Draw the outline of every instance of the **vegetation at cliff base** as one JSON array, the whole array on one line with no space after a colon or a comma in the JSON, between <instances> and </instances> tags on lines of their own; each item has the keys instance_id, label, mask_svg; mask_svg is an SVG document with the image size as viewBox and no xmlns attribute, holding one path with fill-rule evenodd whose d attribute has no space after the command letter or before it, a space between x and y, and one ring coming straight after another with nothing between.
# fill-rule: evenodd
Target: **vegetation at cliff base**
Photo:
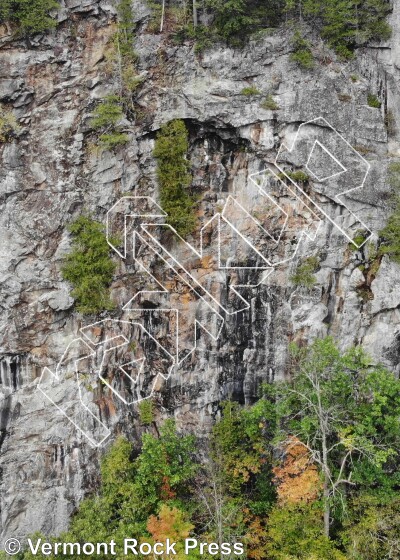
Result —
<instances>
[{"instance_id":1,"label":"vegetation at cliff base","mask_svg":"<svg viewBox=\"0 0 400 560\"><path fill-rule=\"evenodd\" d=\"M0 23L5 22L10 22L15 23L18 27L18 34L25 36L43 32L56 27L57 21L49 15L50 11L59 8L59 3L54 0L2 0L0 4Z\"/></svg>"},{"instance_id":2,"label":"vegetation at cliff base","mask_svg":"<svg viewBox=\"0 0 400 560\"><path fill-rule=\"evenodd\" d=\"M72 295L76 301L76 306L78 311L85 314L96 313L113 308L108 289L111 282L116 266L110 255L110 248L108 244L103 225L87 216L80 216L68 228L72 238L72 249L65 259L62 269L63 278L72 284L73 288Z\"/></svg>"},{"instance_id":3,"label":"vegetation at cliff base","mask_svg":"<svg viewBox=\"0 0 400 560\"><path fill-rule=\"evenodd\" d=\"M189 192L189 187L191 183L191 176L189 172L190 165L187 156L189 146L188 141L188 132L183 120L173 120L163 125L157 135L153 154L157 161L157 175L160 191L160 199L163 210L168 214L167 221L183 238L194 230L196 218L194 210L195 203L194 198Z\"/></svg>"},{"instance_id":4,"label":"vegetation at cliff base","mask_svg":"<svg viewBox=\"0 0 400 560\"><path fill-rule=\"evenodd\" d=\"M205 542L242 542L245 546L245 558L255 560L398 560L400 556L400 450L400 381L382 366L373 364L364 351L357 347L341 353L330 337L303 348L291 345L290 380L265 386L259 399L253 405L241 406L235 402L227 402L223 405L207 442L179 432L171 419L156 429L153 412L141 410L143 432L140 450L136 449L123 437L118 438L103 459L101 466L101 484L97 492L82 501L68 531L59 537L49 539L58 542L108 542L113 538L121 552L124 537L135 538L140 542L158 542L168 538L179 543L176 558L198 560L198 551L183 556L182 541L189 536ZM34 560L31 552L22 552L20 560ZM39 553L35 558L56 558ZM72 553L67 557L74 559L80 556ZM205 554L204 558L209 559L216 556Z\"/></svg>"},{"instance_id":5,"label":"vegetation at cliff base","mask_svg":"<svg viewBox=\"0 0 400 560\"><path fill-rule=\"evenodd\" d=\"M330 535L332 516L336 516L339 522L347 508L346 499L354 491L382 491L391 494L400 482L399 460L400 440L400 381L382 367L373 365L361 348L353 348L342 355L330 338L322 341L316 341L304 355L300 355L299 364L290 382L278 386L278 440L286 442L295 436L312 458L320 473L322 488L321 501L324 513L324 531L326 536Z\"/></svg>"}]
</instances>

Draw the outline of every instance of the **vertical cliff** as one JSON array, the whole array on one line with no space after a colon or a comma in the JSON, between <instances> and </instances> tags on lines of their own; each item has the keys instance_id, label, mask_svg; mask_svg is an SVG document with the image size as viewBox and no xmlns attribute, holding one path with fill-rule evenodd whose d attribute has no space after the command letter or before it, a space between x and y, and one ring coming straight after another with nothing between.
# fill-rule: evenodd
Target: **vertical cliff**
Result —
<instances>
[{"instance_id":1,"label":"vertical cliff","mask_svg":"<svg viewBox=\"0 0 400 560\"><path fill-rule=\"evenodd\" d=\"M1 315L0 320L0 514L2 535L24 536L36 530L57 534L64 529L79 500L97 483L99 451L36 389L44 367L54 369L68 344L79 336L79 329L102 319L128 320L133 313L122 309L138 290L145 290L150 278L132 260L113 255L118 266L111 292L117 308L94 318L76 313L69 286L62 278L60 266L71 244L66 224L85 211L105 224L108 210L123 196L159 198L153 149L156 135L163 123L182 118L188 131L192 191L196 198L196 230L187 240L199 249L200 230L222 209L252 243L229 231L224 238L222 257L248 263L248 268L237 271L221 270L217 262L217 224L212 220L204 231L208 254L195 258L186 245L159 228L154 235L212 294L223 320L218 338L198 329L195 350L173 373L154 395L159 417L174 415L180 428L206 434L222 400L230 397L242 403L253 402L261 383L287 375L288 343L306 344L316 337L332 335L343 349L360 343L373 358L398 372L400 284L399 267L386 257L377 257L377 235L389 216L391 188L387 180L390 163L400 155L399 33L400 3L395 1L390 21L394 33L387 43L363 47L351 62L342 62L311 32L316 68L304 71L291 61L291 32L284 29L264 34L239 50L218 45L198 54L191 43L175 44L164 34L149 32L149 8L135 1L137 71L141 82L134 94L132 112L127 111L119 127L130 140L112 150L94 150L93 110L102 98L119 90L121 80L110 68L109 46L116 29L116 6L104 0L65 0L57 15L58 25L54 31L25 40L15 39L6 25L0 27L0 102L17 117L20 128L9 142L0 144ZM357 221L320 181L307 176L301 187L320 209L313 215L308 205L275 178L270 186L272 200L286 211L280 214L261 196L253 179L266 168L279 175L278 163L291 174L299 168L295 156L285 153L276 160L281 144L292 145L300 125L322 117L371 165L362 188L347 196ZM90 371L90 380L80 385L83 397L114 435L124 431L133 441L138 437L137 405L127 406ZM208 322L208 311L199 306L199 295L184 292L176 277L169 277L169 305L180 307L184 353L194 341L194 320ZM64 375L53 387L52 397L74 414L79 400L75 377ZM165 340L177 329L170 316L157 322L149 317L149 303L142 299L138 305L147 308L138 319ZM271 247L251 220L232 202L232 197L251 210L251 215L270 232L284 230L280 245ZM272 250L274 270L264 279L260 274L260 257L253 246ZM353 239L359 235L359 219L374 235L358 250L333 222L337 222ZM293 280L298 267L314 257L313 282L307 286ZM157 278L165 278L167 263L150 252L143 259ZM238 291L248 304L238 313L230 313L237 303L230 289L233 284L248 286ZM306 129L306 134L327 134L328 127L322 120ZM382 106L370 107L367 95L377 96ZM332 175L330 160L321 172ZM162 307L163 295L152 305ZM302 230L313 232L299 239Z\"/></svg>"}]
</instances>

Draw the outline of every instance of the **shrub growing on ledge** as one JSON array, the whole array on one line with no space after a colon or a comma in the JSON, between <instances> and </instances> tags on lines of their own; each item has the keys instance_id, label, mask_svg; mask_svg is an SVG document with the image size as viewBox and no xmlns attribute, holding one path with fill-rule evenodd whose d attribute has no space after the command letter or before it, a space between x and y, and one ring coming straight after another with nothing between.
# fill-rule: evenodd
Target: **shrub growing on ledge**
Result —
<instances>
[{"instance_id":1,"label":"shrub growing on ledge","mask_svg":"<svg viewBox=\"0 0 400 560\"><path fill-rule=\"evenodd\" d=\"M308 174L301 170L291 172L289 171L286 172L287 176L293 180L295 182L299 182L304 183L310 180Z\"/></svg>"},{"instance_id":2,"label":"shrub growing on ledge","mask_svg":"<svg viewBox=\"0 0 400 560\"><path fill-rule=\"evenodd\" d=\"M311 288L316 284L316 279L314 274L318 268L319 262L318 257L307 257L303 262L299 264L295 272L290 279L295 286L302 286L307 288Z\"/></svg>"},{"instance_id":3,"label":"shrub growing on ledge","mask_svg":"<svg viewBox=\"0 0 400 560\"><path fill-rule=\"evenodd\" d=\"M118 124L124 116L120 98L115 95L107 95L96 108L93 113L92 125L94 129L102 132L98 138L100 147L107 149L111 149L120 145L127 143L129 139L128 135L122 131Z\"/></svg>"},{"instance_id":4,"label":"shrub growing on ledge","mask_svg":"<svg viewBox=\"0 0 400 560\"><path fill-rule=\"evenodd\" d=\"M191 183L191 176L189 172L189 164L187 160L188 142L188 133L183 120L173 120L163 125L157 135L153 154L157 161L157 175L160 191L160 199L162 208L168 214L167 221L183 237L191 233L195 226L194 199L187 190Z\"/></svg>"},{"instance_id":5,"label":"shrub growing on ledge","mask_svg":"<svg viewBox=\"0 0 400 560\"><path fill-rule=\"evenodd\" d=\"M385 227L379 232L379 236L384 240L379 250L379 254L388 254L393 261L400 264L400 162L395 162L390 165L389 170L388 182L394 189L393 202L394 200L394 209L392 214L389 218Z\"/></svg>"},{"instance_id":6,"label":"shrub growing on ledge","mask_svg":"<svg viewBox=\"0 0 400 560\"><path fill-rule=\"evenodd\" d=\"M80 216L68 228L72 237L72 250L66 259L62 269L63 278L72 284L73 288L72 295L76 301L78 311L85 314L95 313L113 308L108 289L116 266L110 256L110 250L102 224L86 216Z\"/></svg>"},{"instance_id":7,"label":"shrub growing on ledge","mask_svg":"<svg viewBox=\"0 0 400 560\"><path fill-rule=\"evenodd\" d=\"M127 143L129 139L128 134L115 131L110 133L104 133L99 137L100 147L107 150L111 150L116 147Z\"/></svg>"},{"instance_id":8,"label":"shrub growing on ledge","mask_svg":"<svg viewBox=\"0 0 400 560\"><path fill-rule=\"evenodd\" d=\"M379 108L381 107L381 103L377 96L373 94L368 94L367 99L368 106L375 108Z\"/></svg>"},{"instance_id":9,"label":"shrub growing on ledge","mask_svg":"<svg viewBox=\"0 0 400 560\"><path fill-rule=\"evenodd\" d=\"M313 68L314 64L314 58L311 49L311 44L303 37L299 31L295 31L292 42L294 51L289 58L294 62L300 67L304 69L309 69Z\"/></svg>"},{"instance_id":10,"label":"shrub growing on ledge","mask_svg":"<svg viewBox=\"0 0 400 560\"><path fill-rule=\"evenodd\" d=\"M254 86L247 86L242 89L240 93L241 95L248 96L259 95L261 92Z\"/></svg>"},{"instance_id":11,"label":"shrub growing on ledge","mask_svg":"<svg viewBox=\"0 0 400 560\"><path fill-rule=\"evenodd\" d=\"M268 94L268 95L262 102L260 106L264 109L267 110L279 110L280 108L278 104L274 99L272 95L273 94Z\"/></svg>"},{"instance_id":12,"label":"shrub growing on ledge","mask_svg":"<svg viewBox=\"0 0 400 560\"><path fill-rule=\"evenodd\" d=\"M19 130L19 126L15 117L12 111L6 110L0 103L0 143L10 142L12 139Z\"/></svg>"},{"instance_id":13,"label":"shrub growing on ledge","mask_svg":"<svg viewBox=\"0 0 400 560\"><path fill-rule=\"evenodd\" d=\"M153 424L155 418L154 413L154 405L153 401L146 399L148 400L143 400L138 404L138 408L139 416L141 424L145 425L145 426Z\"/></svg>"},{"instance_id":14,"label":"shrub growing on ledge","mask_svg":"<svg viewBox=\"0 0 400 560\"><path fill-rule=\"evenodd\" d=\"M359 251L358 246L359 247L364 243L368 236L368 232L364 230L358 230L356 233L354 238L352 243L351 241L348 245L350 250L353 251ZM357 244L358 247L356 247Z\"/></svg>"},{"instance_id":15,"label":"shrub growing on ledge","mask_svg":"<svg viewBox=\"0 0 400 560\"><path fill-rule=\"evenodd\" d=\"M28 36L37 33L43 32L56 26L57 21L49 16L50 11L59 7L59 3L54 0L1 0L0 5L0 23L7 21L18 24L18 33L23 36Z\"/></svg>"}]
</instances>

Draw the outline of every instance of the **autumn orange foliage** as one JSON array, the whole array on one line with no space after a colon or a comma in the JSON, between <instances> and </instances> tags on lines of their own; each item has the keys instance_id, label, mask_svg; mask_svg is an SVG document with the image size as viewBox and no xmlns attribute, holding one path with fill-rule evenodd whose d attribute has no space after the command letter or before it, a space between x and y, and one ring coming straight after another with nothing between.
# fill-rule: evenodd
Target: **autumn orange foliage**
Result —
<instances>
[{"instance_id":1,"label":"autumn orange foliage","mask_svg":"<svg viewBox=\"0 0 400 560\"><path fill-rule=\"evenodd\" d=\"M266 557L266 546L268 534L266 524L266 518L263 519L259 516L252 515L246 507L243 512L243 519L247 527L247 532L244 538L246 545L247 558L251 560L264 560Z\"/></svg>"},{"instance_id":2,"label":"autumn orange foliage","mask_svg":"<svg viewBox=\"0 0 400 560\"><path fill-rule=\"evenodd\" d=\"M161 496L163 500L167 500L172 499L176 496L176 493L172 490L169 482L169 478L167 476L163 476L163 480L161 488Z\"/></svg>"},{"instance_id":3,"label":"autumn orange foliage","mask_svg":"<svg viewBox=\"0 0 400 560\"><path fill-rule=\"evenodd\" d=\"M284 458L281 464L273 469L277 486L278 500L282 505L292 503L309 503L316 500L322 488L322 486L317 467L313 462L310 453L297 437L292 436L284 447Z\"/></svg>"},{"instance_id":4,"label":"autumn orange foliage","mask_svg":"<svg viewBox=\"0 0 400 560\"><path fill-rule=\"evenodd\" d=\"M183 549L183 540L189 537L190 533L194 527L186 518L186 514L178 508L163 504L160 509L158 516L151 515L147 522L147 528L154 542L166 542L167 538L172 542L178 542L177 553L174 557L175 560L182 560L185 556ZM163 554L159 557L165 559L172 557L167 554Z\"/></svg>"}]
</instances>

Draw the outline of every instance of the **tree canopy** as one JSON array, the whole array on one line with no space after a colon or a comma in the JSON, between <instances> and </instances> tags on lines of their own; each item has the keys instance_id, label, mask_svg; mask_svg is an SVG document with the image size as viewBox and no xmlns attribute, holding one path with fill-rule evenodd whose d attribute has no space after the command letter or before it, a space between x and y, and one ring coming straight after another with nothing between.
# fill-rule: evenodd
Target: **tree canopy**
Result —
<instances>
[{"instance_id":1,"label":"tree canopy","mask_svg":"<svg viewBox=\"0 0 400 560\"><path fill-rule=\"evenodd\" d=\"M193 536L207 542L242 542L246 548L245 558L259 560L396 560L400 558L400 504L398 493L400 485L399 431L400 411L400 381L382 366L374 364L359 347L341 353L331 338L316 341L308 348L294 348L289 380L264 387L259 399L253 405L241 406L233 401L224 403L207 442L179 432L171 419L157 428L153 416L141 415L143 433L140 449L135 448L123 436L117 439L103 458L101 465L101 483L95 493L82 501L68 531L59 537L41 537L54 542L109 542L112 538L117 544L117 559L122 557L122 541L127 537L151 543L168 538L178 542L177 557L183 559L183 539ZM24 551L18 559L54 558ZM198 551L191 551L188 560L199 560Z\"/></svg>"},{"instance_id":2,"label":"tree canopy","mask_svg":"<svg viewBox=\"0 0 400 560\"><path fill-rule=\"evenodd\" d=\"M319 467L323 484L325 523L325 534L329 537L331 506L343 507L347 487L377 484L385 486L400 483L398 470L400 443L400 382L394 375L381 366L374 366L361 348L353 348L341 354L331 338L315 342L307 352L300 356L297 370L290 381L279 385L277 407L279 429L278 440L287 445L294 436L298 445L302 445L309 453L314 463Z\"/></svg>"}]
</instances>

